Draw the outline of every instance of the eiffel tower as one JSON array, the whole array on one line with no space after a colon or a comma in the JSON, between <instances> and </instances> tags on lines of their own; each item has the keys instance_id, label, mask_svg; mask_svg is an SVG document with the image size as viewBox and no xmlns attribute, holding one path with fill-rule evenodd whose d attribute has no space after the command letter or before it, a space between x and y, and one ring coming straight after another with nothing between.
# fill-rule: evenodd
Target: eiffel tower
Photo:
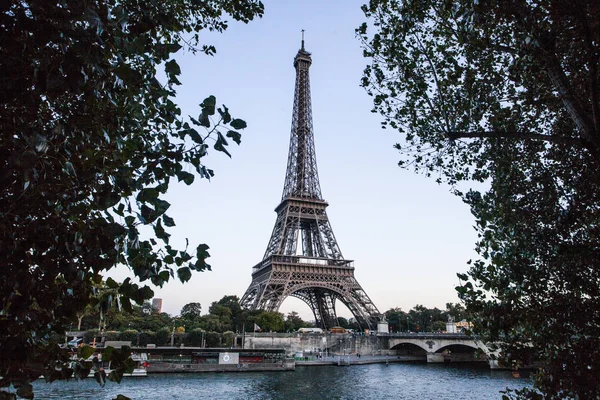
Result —
<instances>
[{"instance_id":1,"label":"eiffel tower","mask_svg":"<svg viewBox=\"0 0 600 400\"><path fill-rule=\"evenodd\" d=\"M326 213L327 203L322 196L318 177L313 132L309 77L309 68L312 62L311 54L304 49L304 36L301 47L294 59L296 77L292 126L286 176L281 202L276 208L277 216L274 228L262 261L253 267L252 282L240 301L242 307L276 312L289 295L303 300L313 311L317 326L327 329L338 324L335 307L337 299L346 305L362 328L375 329L380 313L355 278L353 261L344 259L336 240Z\"/></svg>"}]
</instances>

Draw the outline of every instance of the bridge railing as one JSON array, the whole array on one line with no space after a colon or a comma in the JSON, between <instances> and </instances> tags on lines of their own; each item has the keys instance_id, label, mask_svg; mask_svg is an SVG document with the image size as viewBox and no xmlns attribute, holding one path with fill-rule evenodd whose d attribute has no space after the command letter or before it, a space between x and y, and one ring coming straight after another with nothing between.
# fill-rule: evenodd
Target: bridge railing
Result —
<instances>
[{"instance_id":1,"label":"bridge railing","mask_svg":"<svg viewBox=\"0 0 600 400\"><path fill-rule=\"evenodd\" d=\"M370 334L358 333L332 333L328 332L318 333L313 332L309 333L289 332L291 333L261 332L246 332L245 337L261 337L286 338L303 336L310 337L328 336L339 337L364 336L381 337L383 336L393 338L426 338L449 339L472 339L474 338L461 333L436 333L430 332L408 333L376 333L374 332ZM242 336L239 333L238 336Z\"/></svg>"},{"instance_id":2,"label":"bridge railing","mask_svg":"<svg viewBox=\"0 0 600 400\"><path fill-rule=\"evenodd\" d=\"M471 340L474 338L462 333L441 333L425 332L405 333L399 332L401 333L377 333L377 336L385 336L395 338L427 338L450 339L456 339Z\"/></svg>"}]
</instances>

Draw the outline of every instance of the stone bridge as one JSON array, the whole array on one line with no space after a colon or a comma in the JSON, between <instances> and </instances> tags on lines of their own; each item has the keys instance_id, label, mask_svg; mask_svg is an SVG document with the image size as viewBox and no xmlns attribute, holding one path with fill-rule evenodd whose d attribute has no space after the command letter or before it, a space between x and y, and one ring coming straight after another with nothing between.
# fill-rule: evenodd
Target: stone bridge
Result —
<instances>
[{"instance_id":1,"label":"stone bridge","mask_svg":"<svg viewBox=\"0 0 600 400\"><path fill-rule=\"evenodd\" d=\"M391 351L395 351L395 355L408 354L417 354L425 352L427 362L433 363L442 362L465 362L488 361L489 350L485 344L475 340L463 334L425 334L399 334L379 335L377 336L384 346Z\"/></svg>"},{"instance_id":2,"label":"stone bridge","mask_svg":"<svg viewBox=\"0 0 600 400\"><path fill-rule=\"evenodd\" d=\"M356 354L396 356L403 359L433 363L450 362L489 362L491 368L497 368L496 364L489 359L490 350L483 343L475 340L463 334L427 333L405 333L372 335L350 334L306 334L292 333L288 334L268 333L246 334L243 340L245 348L285 348L288 354L302 353ZM242 344L242 336L237 343Z\"/></svg>"}]
</instances>

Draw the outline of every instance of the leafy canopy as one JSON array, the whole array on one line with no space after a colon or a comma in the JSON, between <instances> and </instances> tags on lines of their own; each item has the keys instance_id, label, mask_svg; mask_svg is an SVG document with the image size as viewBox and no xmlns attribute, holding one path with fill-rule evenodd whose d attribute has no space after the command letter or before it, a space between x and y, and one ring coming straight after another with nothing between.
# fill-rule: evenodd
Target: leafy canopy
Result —
<instances>
[{"instance_id":1,"label":"leafy canopy","mask_svg":"<svg viewBox=\"0 0 600 400\"><path fill-rule=\"evenodd\" d=\"M201 317L201 304L197 302L193 302L187 304L183 306L180 312L180 316L185 319L188 319L193 320L198 318Z\"/></svg>"},{"instance_id":2,"label":"leafy canopy","mask_svg":"<svg viewBox=\"0 0 600 400\"><path fill-rule=\"evenodd\" d=\"M173 55L183 49L213 55L216 48L200 43L199 32L226 30L227 16L246 23L264 12L260 0L168 0L164 1L110 0L76 1L28 1L12 0L0 4L0 28L2 60L0 66L0 246L3 255L0 282L0 388L13 384L19 396L33 397L29 382L41 376L44 368L65 357L56 346L51 346L51 334L63 332L90 300L93 282L100 283L103 273L118 264L126 265L140 281L160 286L176 276L182 281L189 281L192 271L207 270L208 245L179 249L170 246L168 230L176 223L167 213L170 204L162 198L175 180L191 185L197 176L210 179L214 172L202 162L210 148L229 155L229 139L239 144L245 121L233 117L225 105L219 107L213 95L201 102L198 116L183 117L174 100L181 70ZM123 307L130 310L132 300L140 304L154 294L148 285L139 286L127 278L121 285L107 280L108 287L117 291ZM151 233L147 239L140 234L140 227Z\"/></svg>"},{"instance_id":3,"label":"leafy canopy","mask_svg":"<svg viewBox=\"0 0 600 400\"><path fill-rule=\"evenodd\" d=\"M373 0L362 8L368 20L357 31L364 45L364 55L372 60L365 70L362 83L375 102L373 111L383 115L383 128L391 127L403 134L396 146L402 156L400 164L454 185L453 190L471 207L479 237L476 248L480 258L471 262L468 274L458 274L464 283L456 289L475 319L474 333L500 345L500 362L508 366L542 361L543 367L536 372L534 391L507 392L507 396L587 399L600 397L600 232L600 3L593 0L565 0L509 1ZM486 190L459 191L457 183L482 182Z\"/></svg>"}]
</instances>

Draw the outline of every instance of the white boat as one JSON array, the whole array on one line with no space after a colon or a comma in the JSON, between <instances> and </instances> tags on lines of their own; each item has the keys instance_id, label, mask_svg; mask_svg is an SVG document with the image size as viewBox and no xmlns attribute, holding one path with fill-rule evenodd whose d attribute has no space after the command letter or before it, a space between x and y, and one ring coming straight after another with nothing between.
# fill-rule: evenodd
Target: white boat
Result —
<instances>
[{"instance_id":1,"label":"white boat","mask_svg":"<svg viewBox=\"0 0 600 400\"><path fill-rule=\"evenodd\" d=\"M141 365L139 366L134 368L132 372L130 373L124 373L123 376L126 377L146 377L147 375L147 370L145 366ZM105 373L107 377L112 371L110 367L110 362L107 364L109 364L107 368L101 367L101 368ZM89 372L88 378L94 378L95 372L97 372L93 369Z\"/></svg>"}]
</instances>

